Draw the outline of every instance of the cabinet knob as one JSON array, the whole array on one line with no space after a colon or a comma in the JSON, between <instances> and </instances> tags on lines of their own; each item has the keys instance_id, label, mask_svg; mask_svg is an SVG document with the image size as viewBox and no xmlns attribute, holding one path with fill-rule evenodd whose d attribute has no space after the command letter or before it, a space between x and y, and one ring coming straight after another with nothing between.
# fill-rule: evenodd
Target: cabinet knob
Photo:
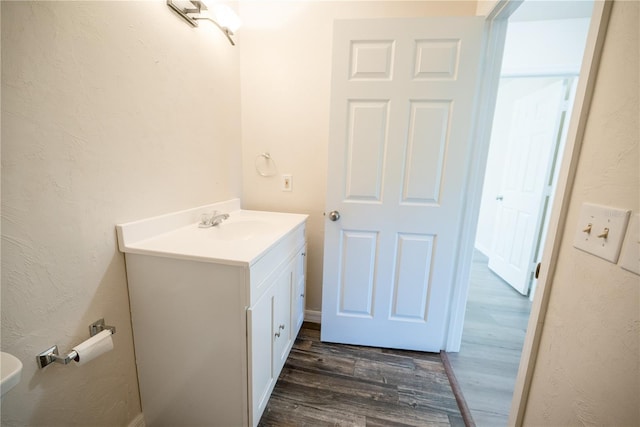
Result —
<instances>
[{"instance_id":1,"label":"cabinet knob","mask_svg":"<svg viewBox=\"0 0 640 427\"><path fill-rule=\"evenodd\" d=\"M304 298L305 294L303 293L299 295L301 296L300 297Z\"/></svg>"},{"instance_id":2,"label":"cabinet knob","mask_svg":"<svg viewBox=\"0 0 640 427\"><path fill-rule=\"evenodd\" d=\"M285 329L285 325L283 324L282 323L279 327L279 329L284 330Z\"/></svg>"},{"instance_id":3,"label":"cabinet knob","mask_svg":"<svg viewBox=\"0 0 640 427\"><path fill-rule=\"evenodd\" d=\"M275 337L277 338L280 337L281 334L279 330L278 332L275 333Z\"/></svg>"}]
</instances>

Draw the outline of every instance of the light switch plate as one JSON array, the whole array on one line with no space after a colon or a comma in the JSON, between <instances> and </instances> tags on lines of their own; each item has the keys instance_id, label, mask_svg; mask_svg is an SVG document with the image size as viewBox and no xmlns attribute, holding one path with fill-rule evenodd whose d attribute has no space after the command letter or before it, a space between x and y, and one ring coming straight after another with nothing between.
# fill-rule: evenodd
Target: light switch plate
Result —
<instances>
[{"instance_id":1,"label":"light switch plate","mask_svg":"<svg viewBox=\"0 0 640 427\"><path fill-rule=\"evenodd\" d=\"M624 269L634 273L640 275L640 214L635 214L630 219L620 259L619 265Z\"/></svg>"},{"instance_id":2,"label":"light switch plate","mask_svg":"<svg viewBox=\"0 0 640 427\"><path fill-rule=\"evenodd\" d=\"M624 238L629 217L631 211L627 210L586 203L584 203L581 208L580 214L575 235L574 244L575 247L616 264L618 259L622 242Z\"/></svg>"}]
</instances>

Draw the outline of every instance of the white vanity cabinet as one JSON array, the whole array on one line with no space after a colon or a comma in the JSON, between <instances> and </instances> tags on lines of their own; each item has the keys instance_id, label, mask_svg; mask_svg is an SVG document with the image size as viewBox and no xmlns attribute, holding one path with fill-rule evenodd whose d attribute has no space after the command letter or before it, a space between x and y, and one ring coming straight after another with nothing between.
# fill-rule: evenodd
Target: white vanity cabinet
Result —
<instances>
[{"instance_id":1,"label":"white vanity cabinet","mask_svg":"<svg viewBox=\"0 0 640 427\"><path fill-rule=\"evenodd\" d=\"M250 356L252 405L250 417L256 424L264 410L293 341L291 323L291 297L293 281L293 260L277 276L269 291L262 295L258 302L248 310L248 328L252 331L249 352Z\"/></svg>"},{"instance_id":2,"label":"white vanity cabinet","mask_svg":"<svg viewBox=\"0 0 640 427\"><path fill-rule=\"evenodd\" d=\"M252 382L252 411L250 416L254 421L259 419L267 404L272 390L285 363L294 341L302 325L304 318L306 264L306 246L303 246L283 269L277 274L269 291L262 295L255 305L248 309L248 320L249 328L252 332L249 353L251 357L250 361Z\"/></svg>"},{"instance_id":3,"label":"white vanity cabinet","mask_svg":"<svg viewBox=\"0 0 640 427\"><path fill-rule=\"evenodd\" d=\"M294 262L296 263L294 280L295 284L293 290L292 299L294 307L292 311L293 315L292 322L295 328L296 334L300 329L304 320L304 314L306 303L306 272L307 258L306 253L307 249L306 244L303 249L299 251Z\"/></svg>"},{"instance_id":4,"label":"white vanity cabinet","mask_svg":"<svg viewBox=\"0 0 640 427\"><path fill-rule=\"evenodd\" d=\"M174 231L161 230L153 236L147 236L149 224L130 223L118 226L120 249L125 252L136 358L143 412L147 426L257 426L301 325L304 314L304 295L306 246L305 231L306 215L266 213L228 210L231 220L216 230L199 229L193 223ZM246 226L262 221L270 223L269 231L247 239ZM239 249L242 244L256 245L246 254ZM221 244L220 252L211 247L216 244ZM191 218L198 218L198 212L192 213ZM243 239L232 240L237 235Z\"/></svg>"}]
</instances>

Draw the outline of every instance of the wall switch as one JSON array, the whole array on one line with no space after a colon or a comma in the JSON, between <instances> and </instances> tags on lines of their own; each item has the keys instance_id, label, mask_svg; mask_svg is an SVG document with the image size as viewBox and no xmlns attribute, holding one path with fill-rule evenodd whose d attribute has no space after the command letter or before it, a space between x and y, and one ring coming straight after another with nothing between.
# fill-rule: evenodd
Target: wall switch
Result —
<instances>
[{"instance_id":1,"label":"wall switch","mask_svg":"<svg viewBox=\"0 0 640 427\"><path fill-rule=\"evenodd\" d=\"M640 275L640 213L632 216L630 220L621 255L619 265L624 269L634 273Z\"/></svg>"},{"instance_id":2,"label":"wall switch","mask_svg":"<svg viewBox=\"0 0 640 427\"><path fill-rule=\"evenodd\" d=\"M292 191L292 175L290 174L283 174L282 176L281 187L282 191L288 191L288 192Z\"/></svg>"},{"instance_id":3,"label":"wall switch","mask_svg":"<svg viewBox=\"0 0 640 427\"><path fill-rule=\"evenodd\" d=\"M581 208L577 227L574 240L574 247L582 250L604 259L613 263L617 263L620 252L621 245L624 238L630 213L629 210L614 208L592 204L584 203Z\"/></svg>"}]
</instances>

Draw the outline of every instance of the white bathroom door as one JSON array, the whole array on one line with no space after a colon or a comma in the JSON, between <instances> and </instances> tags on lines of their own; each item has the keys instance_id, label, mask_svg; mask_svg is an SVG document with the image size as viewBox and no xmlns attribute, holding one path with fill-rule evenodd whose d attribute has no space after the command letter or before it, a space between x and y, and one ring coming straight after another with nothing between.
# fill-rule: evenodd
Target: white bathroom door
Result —
<instances>
[{"instance_id":1,"label":"white bathroom door","mask_svg":"<svg viewBox=\"0 0 640 427\"><path fill-rule=\"evenodd\" d=\"M443 348L461 220L467 164L469 160L471 126L485 19L476 17L420 18L336 21L334 27L328 181L326 212L322 323L322 341L430 351L438 351Z\"/></svg>"},{"instance_id":2,"label":"white bathroom door","mask_svg":"<svg viewBox=\"0 0 640 427\"><path fill-rule=\"evenodd\" d=\"M537 261L534 257L541 236L543 217L552 185L552 173L550 165L560 136L560 114L564 106L563 95L567 89L563 78L523 97L515 102L509 133L508 148L500 194L497 197L498 201L492 247L489 259L489 268L524 296L528 293Z\"/></svg>"}]
</instances>

